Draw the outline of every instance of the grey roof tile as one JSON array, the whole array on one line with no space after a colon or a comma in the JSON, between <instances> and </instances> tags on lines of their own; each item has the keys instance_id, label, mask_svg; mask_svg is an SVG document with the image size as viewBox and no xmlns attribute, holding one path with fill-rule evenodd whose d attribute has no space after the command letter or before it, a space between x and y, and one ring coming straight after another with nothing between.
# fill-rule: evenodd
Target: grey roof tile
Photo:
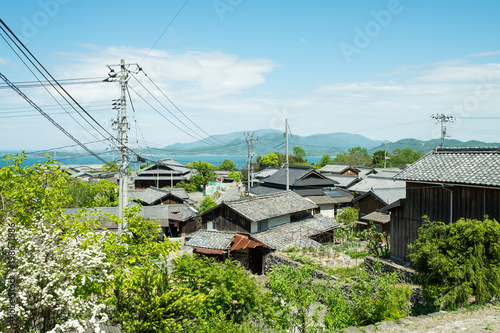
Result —
<instances>
[{"instance_id":1,"label":"grey roof tile","mask_svg":"<svg viewBox=\"0 0 500 333\"><path fill-rule=\"evenodd\" d=\"M285 191L283 192L275 193L231 201L224 201L223 203L241 215L252 221L259 221L288 214L291 214L316 208L316 205L310 201L291 191Z\"/></svg>"},{"instance_id":2,"label":"grey roof tile","mask_svg":"<svg viewBox=\"0 0 500 333\"><path fill-rule=\"evenodd\" d=\"M230 232L211 230L198 230L184 245L196 247L201 247L211 249L224 250L228 250L234 238L234 236L238 233L234 232Z\"/></svg>"},{"instance_id":3,"label":"grey roof tile","mask_svg":"<svg viewBox=\"0 0 500 333\"><path fill-rule=\"evenodd\" d=\"M438 148L432 151L396 175L393 179L415 182L443 183L500 187L500 147L479 147L477 148Z\"/></svg>"},{"instance_id":4,"label":"grey roof tile","mask_svg":"<svg viewBox=\"0 0 500 333\"><path fill-rule=\"evenodd\" d=\"M267 246L273 249L282 250L291 245L298 245L302 247L310 246L319 247L320 244L309 238L320 233L334 229L340 226L336 221L320 214L316 214L300 221L290 223L271 228L263 232L251 234L253 237Z\"/></svg>"}]
</instances>

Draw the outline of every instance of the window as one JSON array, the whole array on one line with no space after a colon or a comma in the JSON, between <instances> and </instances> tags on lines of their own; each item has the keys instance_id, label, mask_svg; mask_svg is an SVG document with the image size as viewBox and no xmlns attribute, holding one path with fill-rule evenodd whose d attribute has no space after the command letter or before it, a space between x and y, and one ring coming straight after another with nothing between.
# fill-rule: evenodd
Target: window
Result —
<instances>
[{"instance_id":1,"label":"window","mask_svg":"<svg viewBox=\"0 0 500 333\"><path fill-rule=\"evenodd\" d=\"M258 231L263 231L268 229L268 220L263 220L265 221L260 221L258 225Z\"/></svg>"}]
</instances>

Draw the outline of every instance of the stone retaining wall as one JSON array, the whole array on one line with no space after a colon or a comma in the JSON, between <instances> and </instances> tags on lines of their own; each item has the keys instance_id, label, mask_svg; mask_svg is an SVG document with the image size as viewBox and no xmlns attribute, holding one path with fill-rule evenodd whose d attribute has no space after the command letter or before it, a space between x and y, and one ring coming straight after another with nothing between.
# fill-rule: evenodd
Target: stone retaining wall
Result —
<instances>
[{"instance_id":1,"label":"stone retaining wall","mask_svg":"<svg viewBox=\"0 0 500 333\"><path fill-rule=\"evenodd\" d=\"M377 275L376 270L374 266L375 263L380 262L381 266L381 273L390 273L395 272L398 276L398 281L411 284L415 284L416 271L412 269L396 264L391 260L374 258L372 257L366 257L364 260L364 264L365 270L368 274L374 277Z\"/></svg>"},{"instance_id":2,"label":"stone retaining wall","mask_svg":"<svg viewBox=\"0 0 500 333\"><path fill-rule=\"evenodd\" d=\"M290 266L298 270L303 264L276 253L269 253L266 258L264 270L266 274L276 267L279 267L285 265ZM320 270L316 269L313 274L313 278L318 279L336 279L336 278Z\"/></svg>"}]
</instances>

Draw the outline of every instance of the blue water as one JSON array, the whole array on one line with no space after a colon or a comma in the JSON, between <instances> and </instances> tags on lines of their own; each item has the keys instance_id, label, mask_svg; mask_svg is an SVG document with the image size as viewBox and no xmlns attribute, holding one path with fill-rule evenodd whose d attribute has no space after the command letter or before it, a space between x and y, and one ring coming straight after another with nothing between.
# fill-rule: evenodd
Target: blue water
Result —
<instances>
[{"instance_id":1,"label":"blue water","mask_svg":"<svg viewBox=\"0 0 500 333\"><path fill-rule=\"evenodd\" d=\"M146 159L155 161L162 158L171 158L181 164L186 164L195 161L199 161L208 162L216 166L218 166L224 159L228 159L234 162L238 169L240 169L247 164L247 155L197 155L193 156L183 155L165 155L159 156L144 156ZM82 157L56 157L55 160L59 163L67 165L77 165L98 164L102 164L101 161L92 156L86 156ZM47 161L47 159L38 157L28 156L27 160L23 164L29 165ZM307 158L309 162L315 163L322 158L319 156L312 156ZM110 161L114 158L110 155L108 156L101 156L105 161ZM11 151L5 151L1 154L13 154L19 152ZM7 163L2 159L0 162L0 167L5 165ZM132 168L135 169L136 165L132 162ZM115 155L116 158L119 157Z\"/></svg>"}]
</instances>

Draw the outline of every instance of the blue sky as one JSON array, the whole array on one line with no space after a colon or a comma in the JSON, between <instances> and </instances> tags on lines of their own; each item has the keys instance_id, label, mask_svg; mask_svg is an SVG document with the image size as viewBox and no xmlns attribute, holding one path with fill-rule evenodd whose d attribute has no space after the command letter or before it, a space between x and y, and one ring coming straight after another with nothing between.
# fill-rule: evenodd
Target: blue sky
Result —
<instances>
[{"instance_id":1,"label":"blue sky","mask_svg":"<svg viewBox=\"0 0 500 333\"><path fill-rule=\"evenodd\" d=\"M0 2L0 16L57 79L106 77L108 70L105 65L118 63L122 57L128 62L140 62L144 70L162 90L193 122L211 135L268 128L282 129L287 117L292 133L300 135L335 132L358 133L372 139L395 141L409 136L425 140L439 137L439 126L430 119L431 114L453 115L457 121L447 124L448 132L455 139L500 142L500 37L499 2L405 0L375 1L312 1L208 0L130 1L23 0ZM131 112L131 142L140 146L162 147L177 142L193 141L194 132L202 133L169 103L147 79L139 74L138 79L172 112L191 127L186 128L155 102L134 78L129 82L136 113ZM0 138L2 149L45 149L73 144L71 140L66 137L11 90L0 89ZM117 82L66 86L69 92L104 126L111 131L110 119L115 116L110 106L111 100L120 96ZM96 141L91 129L77 125L42 88L23 88L24 92L81 142ZM0 70L13 82L30 81L35 79L0 38ZM175 123L175 127L144 103L140 96L145 98ZM157 39L185 3L185 6L162 37ZM94 149L107 147L96 143Z\"/></svg>"}]
</instances>

